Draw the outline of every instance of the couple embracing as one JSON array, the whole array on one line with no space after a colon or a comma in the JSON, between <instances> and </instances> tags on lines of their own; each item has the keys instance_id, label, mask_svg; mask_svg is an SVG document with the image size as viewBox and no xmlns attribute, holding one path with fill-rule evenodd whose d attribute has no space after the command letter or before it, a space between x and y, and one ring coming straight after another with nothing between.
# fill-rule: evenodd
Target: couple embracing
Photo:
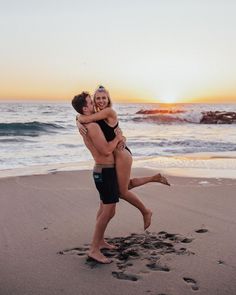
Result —
<instances>
[{"instance_id":1,"label":"couple embracing","mask_svg":"<svg viewBox=\"0 0 236 295\"><path fill-rule=\"evenodd\" d=\"M145 184L151 182L159 182L169 186L167 179L159 173L152 176L130 179L132 160L132 153L126 144L126 140L118 126L118 121L116 112L112 109L112 105L109 93L103 86L99 86L95 92L92 99L89 93L85 92L75 96L72 101L72 105L79 114L76 118L77 125L82 136L85 144L94 158L95 164L93 171L93 176L95 184L100 196L100 206L97 213L96 223L92 241L88 256L98 262L106 264L112 261L104 256L100 250L104 248L114 250L115 246L107 243L104 238L104 233L109 222L115 214L116 203L122 198L129 203L139 209L143 217L144 229L147 229L151 223L152 211L143 204L139 198L131 189Z\"/></svg>"}]
</instances>

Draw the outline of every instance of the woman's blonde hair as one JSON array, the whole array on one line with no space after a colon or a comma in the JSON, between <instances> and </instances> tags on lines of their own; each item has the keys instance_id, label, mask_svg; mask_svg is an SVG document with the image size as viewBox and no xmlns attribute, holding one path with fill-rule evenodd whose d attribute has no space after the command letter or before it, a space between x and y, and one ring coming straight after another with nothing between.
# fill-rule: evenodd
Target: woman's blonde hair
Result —
<instances>
[{"instance_id":1,"label":"woman's blonde hair","mask_svg":"<svg viewBox=\"0 0 236 295\"><path fill-rule=\"evenodd\" d=\"M93 100L95 107L96 111L98 111L96 105L95 100L97 93L102 92L104 92L106 95L108 99L108 103L107 107L111 107L112 105L112 104L109 92L106 90L104 86L100 85L95 91L93 96Z\"/></svg>"}]
</instances>

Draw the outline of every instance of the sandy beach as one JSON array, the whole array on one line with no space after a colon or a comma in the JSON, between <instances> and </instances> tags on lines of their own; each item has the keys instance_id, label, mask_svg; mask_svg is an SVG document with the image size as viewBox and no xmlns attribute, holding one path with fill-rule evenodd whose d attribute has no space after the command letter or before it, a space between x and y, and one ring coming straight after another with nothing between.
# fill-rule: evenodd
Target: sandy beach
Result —
<instances>
[{"instance_id":1,"label":"sandy beach","mask_svg":"<svg viewBox=\"0 0 236 295\"><path fill-rule=\"evenodd\" d=\"M119 294L182 295L193 294L236 295L236 239L235 235L236 229L235 204L236 180L219 178L191 178L169 176L171 188L154 182L135 189L147 206L153 210L152 226L144 233L141 214L129 204L122 200L118 203L116 215L108 227L106 237L120 248L116 251L104 253L114 259L110 265L100 265L87 260L86 252L92 236L99 199L91 175L91 171L85 171L59 172L50 174L1 178L0 183L0 290L0 295L50 295L64 294L68 295ZM152 170L137 168L133 170L133 176L150 175Z\"/></svg>"}]
</instances>

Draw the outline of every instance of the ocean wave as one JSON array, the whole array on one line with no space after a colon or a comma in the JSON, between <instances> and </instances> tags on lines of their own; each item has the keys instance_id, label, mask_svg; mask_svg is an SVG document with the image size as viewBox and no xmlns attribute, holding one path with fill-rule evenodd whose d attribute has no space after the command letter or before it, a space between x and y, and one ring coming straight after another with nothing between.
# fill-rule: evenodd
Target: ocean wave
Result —
<instances>
[{"instance_id":1,"label":"ocean wave","mask_svg":"<svg viewBox=\"0 0 236 295\"><path fill-rule=\"evenodd\" d=\"M34 141L32 140L27 140L23 138L0 138L0 143L14 143L12 144L17 143L34 143Z\"/></svg>"},{"instance_id":2,"label":"ocean wave","mask_svg":"<svg viewBox=\"0 0 236 295\"><path fill-rule=\"evenodd\" d=\"M82 145L76 144L61 144L57 146L68 148L77 148L78 150L78 147L82 147L84 145L80 144Z\"/></svg>"},{"instance_id":3,"label":"ocean wave","mask_svg":"<svg viewBox=\"0 0 236 295\"><path fill-rule=\"evenodd\" d=\"M174 123L192 123L187 120L176 116L177 117L165 115L152 115L150 116L139 116L132 118L132 121L136 122L151 123L167 124Z\"/></svg>"},{"instance_id":4,"label":"ocean wave","mask_svg":"<svg viewBox=\"0 0 236 295\"><path fill-rule=\"evenodd\" d=\"M170 109L158 109L144 110L142 109L135 113L138 114L171 114L186 113L186 110Z\"/></svg>"},{"instance_id":5,"label":"ocean wave","mask_svg":"<svg viewBox=\"0 0 236 295\"><path fill-rule=\"evenodd\" d=\"M32 136L30 137L38 136L43 133L54 133L58 131L59 129L63 129L65 128L60 125L51 123L46 123L35 121L31 122L29 122L19 123L15 122L11 123L0 123L0 136Z\"/></svg>"},{"instance_id":6,"label":"ocean wave","mask_svg":"<svg viewBox=\"0 0 236 295\"><path fill-rule=\"evenodd\" d=\"M127 145L132 151L135 156L154 156L164 154L183 154L188 153L211 152L217 152L236 151L236 143L227 142L215 141L210 142L203 140L177 140L170 141L172 140L149 141L151 142L144 141L140 141L128 141Z\"/></svg>"},{"instance_id":7,"label":"ocean wave","mask_svg":"<svg viewBox=\"0 0 236 295\"><path fill-rule=\"evenodd\" d=\"M236 112L222 111L199 111L175 109L176 110L160 109L155 109L143 110L143 109L136 112L135 116L131 119L136 122L152 123L163 124L179 123L212 124L236 124Z\"/></svg>"}]
</instances>

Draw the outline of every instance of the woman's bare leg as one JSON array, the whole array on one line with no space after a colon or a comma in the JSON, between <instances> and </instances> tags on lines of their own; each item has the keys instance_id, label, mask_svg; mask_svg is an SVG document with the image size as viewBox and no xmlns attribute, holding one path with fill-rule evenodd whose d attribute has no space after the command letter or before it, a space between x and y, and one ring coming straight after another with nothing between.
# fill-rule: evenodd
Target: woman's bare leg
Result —
<instances>
[{"instance_id":1,"label":"woman's bare leg","mask_svg":"<svg viewBox=\"0 0 236 295\"><path fill-rule=\"evenodd\" d=\"M129 153L129 152L125 150L116 153L116 169L119 187L120 193L122 198L134 206L138 209L139 209L143 216L144 222L144 229L146 229L150 226L152 213L150 209L146 208L144 204L141 201L136 194L128 190L128 186L130 181L130 177L132 161L132 157Z\"/></svg>"},{"instance_id":2,"label":"woman's bare leg","mask_svg":"<svg viewBox=\"0 0 236 295\"><path fill-rule=\"evenodd\" d=\"M129 186L128 184L128 189L130 189L141 186L150 182L156 182L161 183L166 185L170 185L165 177L159 173L152 176L146 177L144 177L134 178L130 179Z\"/></svg>"}]
</instances>

